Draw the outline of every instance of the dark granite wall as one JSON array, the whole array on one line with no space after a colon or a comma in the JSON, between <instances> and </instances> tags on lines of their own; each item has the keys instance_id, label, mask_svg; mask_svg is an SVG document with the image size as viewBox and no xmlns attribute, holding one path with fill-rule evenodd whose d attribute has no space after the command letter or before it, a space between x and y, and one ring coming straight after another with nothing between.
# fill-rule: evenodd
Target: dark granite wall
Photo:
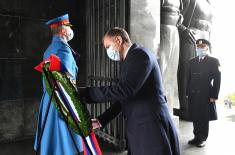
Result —
<instances>
[{"instance_id":1,"label":"dark granite wall","mask_svg":"<svg viewBox=\"0 0 235 155\"><path fill-rule=\"evenodd\" d=\"M81 1L75 0L42 0L38 1L28 0L1 0L0 3L0 78L0 142L25 138L34 136L37 122L37 117L41 95L41 74L36 72L33 68L41 61L43 53L49 44L51 39L51 35L48 28L44 24L47 20L66 13L69 13L70 19L74 26L75 37L71 42L71 46L77 51L81 51L80 53L82 58L79 62L84 62L83 57L85 50L85 29L85 0Z\"/></svg>"}]
</instances>

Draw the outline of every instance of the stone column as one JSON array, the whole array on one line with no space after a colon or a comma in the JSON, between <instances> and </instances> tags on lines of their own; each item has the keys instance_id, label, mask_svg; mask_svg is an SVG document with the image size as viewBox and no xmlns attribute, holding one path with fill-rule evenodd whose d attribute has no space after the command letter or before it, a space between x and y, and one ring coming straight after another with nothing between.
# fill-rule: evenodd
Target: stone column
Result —
<instances>
[{"instance_id":1,"label":"stone column","mask_svg":"<svg viewBox=\"0 0 235 155\"><path fill-rule=\"evenodd\" d=\"M135 42L149 49L157 55L157 51L160 41L160 4L158 1L154 0L131 0L130 7L130 36L133 42Z\"/></svg>"},{"instance_id":2,"label":"stone column","mask_svg":"<svg viewBox=\"0 0 235 155\"><path fill-rule=\"evenodd\" d=\"M161 13L160 42L160 48L158 52L159 62L163 78L166 96L167 96L168 103L171 107L175 107L178 106L179 102L178 95L177 72L179 55L179 35L177 26L180 16L179 16L181 4L180 5L180 0L162 0L161 3Z\"/></svg>"},{"instance_id":3,"label":"stone column","mask_svg":"<svg viewBox=\"0 0 235 155\"><path fill-rule=\"evenodd\" d=\"M165 91L170 109L178 105L178 97L177 76L177 72L179 53L179 37L178 30L176 26L179 16L179 10L180 4L179 0L170 1L170 0L161 1L151 0L131 0L130 30L131 37L133 41L138 43L150 49L155 53L159 63L162 75Z\"/></svg>"}]
</instances>

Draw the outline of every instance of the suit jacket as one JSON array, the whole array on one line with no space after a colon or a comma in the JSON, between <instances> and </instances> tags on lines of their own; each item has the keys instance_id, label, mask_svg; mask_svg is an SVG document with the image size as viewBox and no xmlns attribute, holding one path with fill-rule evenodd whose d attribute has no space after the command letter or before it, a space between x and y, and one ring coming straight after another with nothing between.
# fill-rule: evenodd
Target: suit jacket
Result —
<instances>
[{"instance_id":1,"label":"suit jacket","mask_svg":"<svg viewBox=\"0 0 235 155\"><path fill-rule=\"evenodd\" d=\"M69 155L77 153L76 149L73 142L66 124L55 108L53 103L51 103L47 118L47 120L44 131L41 141L40 150L40 155ZM48 58L51 54L55 54L59 57L62 64L61 71L69 72L71 79L76 79L77 73L77 66L72 53L73 52L68 43L63 40L63 38L56 36L54 36L51 43L45 52L43 59ZM45 85L43 81L43 94L40 105L38 120L38 125L35 140L34 149L36 150L39 137L42 127L43 122L45 118L46 112L50 97L46 91ZM77 145L81 152L83 151L81 138L78 134L72 133Z\"/></svg>"},{"instance_id":2,"label":"suit jacket","mask_svg":"<svg viewBox=\"0 0 235 155\"><path fill-rule=\"evenodd\" d=\"M116 101L112 107L103 116L99 117L103 123L111 120L106 118L115 116L121 111L126 119L128 146L132 155L144 155L148 154L155 155L179 155L179 148L178 137L175 128L168 111L164 94L163 89L161 75L158 63L157 63L155 55L148 50L135 44L132 44L121 67L121 71L120 78L116 85L109 86L95 87L87 88L87 98L93 102L99 102Z\"/></svg>"},{"instance_id":3,"label":"suit jacket","mask_svg":"<svg viewBox=\"0 0 235 155\"><path fill-rule=\"evenodd\" d=\"M219 66L220 66L218 59L211 57L207 55L200 63L199 61L199 57L192 58L189 63L189 72L187 88L186 92L188 96L188 108L189 116L192 121L202 121L215 120L217 119L216 104L214 103L210 103L209 100L211 98L218 99L218 96L220 88L221 74L219 70Z\"/></svg>"}]
</instances>

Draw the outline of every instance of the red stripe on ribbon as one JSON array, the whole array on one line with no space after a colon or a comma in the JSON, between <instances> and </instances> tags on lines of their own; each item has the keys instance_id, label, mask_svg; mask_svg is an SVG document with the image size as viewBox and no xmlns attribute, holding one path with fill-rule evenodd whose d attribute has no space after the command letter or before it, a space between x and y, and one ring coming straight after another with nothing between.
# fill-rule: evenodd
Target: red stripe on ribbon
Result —
<instances>
[{"instance_id":1,"label":"red stripe on ribbon","mask_svg":"<svg viewBox=\"0 0 235 155\"><path fill-rule=\"evenodd\" d=\"M83 140L82 139L82 143L84 155L88 155L87 152L87 150L85 149L87 149L85 145Z\"/></svg>"},{"instance_id":2,"label":"red stripe on ribbon","mask_svg":"<svg viewBox=\"0 0 235 155\"><path fill-rule=\"evenodd\" d=\"M90 135L92 139L95 146L96 152L99 154L97 155L102 155L102 152L101 151L98 143L96 137L94 133L94 130L93 130Z\"/></svg>"}]
</instances>

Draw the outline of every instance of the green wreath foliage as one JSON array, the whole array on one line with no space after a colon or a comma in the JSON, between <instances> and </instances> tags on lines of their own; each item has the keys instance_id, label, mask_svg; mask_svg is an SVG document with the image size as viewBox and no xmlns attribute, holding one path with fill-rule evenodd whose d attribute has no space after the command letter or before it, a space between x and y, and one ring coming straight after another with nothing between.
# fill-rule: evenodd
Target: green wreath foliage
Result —
<instances>
[{"instance_id":1,"label":"green wreath foliage","mask_svg":"<svg viewBox=\"0 0 235 155\"><path fill-rule=\"evenodd\" d=\"M46 90L49 95L49 97L52 93L52 88L53 78L62 85L64 89L70 97L72 101L80 119L80 122L75 122L72 117L69 111L66 107L64 102L57 89L54 94L52 98L52 102L59 113L61 115L65 116L64 121L66 121L70 128L75 132L86 137L87 136L91 133L92 129L91 120L89 113L86 107L85 103L81 102L78 91L76 87L67 76L66 73L62 72L54 71L49 71L49 63L45 63L43 67L43 73L42 73L44 81L46 86ZM51 72L52 74L49 73ZM79 127L80 129L77 128Z\"/></svg>"}]
</instances>

